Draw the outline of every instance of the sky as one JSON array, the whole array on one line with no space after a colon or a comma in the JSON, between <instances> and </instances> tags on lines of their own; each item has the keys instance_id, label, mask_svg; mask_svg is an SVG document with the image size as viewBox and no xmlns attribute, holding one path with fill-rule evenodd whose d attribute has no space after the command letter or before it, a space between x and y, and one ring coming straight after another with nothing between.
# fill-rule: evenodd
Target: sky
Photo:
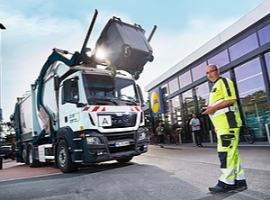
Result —
<instances>
[{"instance_id":1,"label":"sky","mask_svg":"<svg viewBox=\"0 0 270 200\"><path fill-rule=\"evenodd\" d=\"M30 87L36 80L43 65L54 47L64 49L70 52L80 51L96 8L99 12L89 40L88 47L94 49L95 44L101 32L110 18L114 16L119 18L123 21L132 24L139 24L146 31L145 36L148 38L154 26L158 26L150 43L153 50L154 61L146 63L144 69L137 82L144 91L146 86L193 52L245 15L265 1L263 0L162 0L135 0L131 1L123 0L81 0L77 1L65 0L0 0L0 21L6 28L6 30L0 30L0 51L1 83L0 106L3 110L3 121L9 121L9 117L13 113L17 97L21 97ZM147 93L144 92L145 100L147 99Z\"/></svg>"}]
</instances>

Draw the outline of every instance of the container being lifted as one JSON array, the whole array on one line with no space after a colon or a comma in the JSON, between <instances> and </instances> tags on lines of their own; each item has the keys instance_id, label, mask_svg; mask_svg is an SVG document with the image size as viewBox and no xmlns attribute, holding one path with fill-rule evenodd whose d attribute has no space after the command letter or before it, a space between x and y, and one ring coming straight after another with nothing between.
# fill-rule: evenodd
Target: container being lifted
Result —
<instances>
[{"instance_id":1,"label":"container being lifted","mask_svg":"<svg viewBox=\"0 0 270 200\"><path fill-rule=\"evenodd\" d=\"M152 62L154 58L153 55L153 51L149 43L156 29L155 25L147 41L145 35L145 31L140 25L136 24L132 25L121 21L121 18L114 17L109 20L102 32L96 43L96 46L92 54L93 57L97 63L103 63L108 66L117 70L124 70L130 73L135 79L139 79L139 75L143 70L147 61Z\"/></svg>"}]
</instances>

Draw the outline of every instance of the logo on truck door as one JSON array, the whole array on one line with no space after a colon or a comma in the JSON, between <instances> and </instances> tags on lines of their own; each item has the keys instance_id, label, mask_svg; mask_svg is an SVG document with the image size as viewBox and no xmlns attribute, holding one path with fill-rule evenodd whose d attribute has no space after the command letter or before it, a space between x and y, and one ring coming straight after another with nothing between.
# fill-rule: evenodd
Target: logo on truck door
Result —
<instances>
[{"instance_id":1,"label":"logo on truck door","mask_svg":"<svg viewBox=\"0 0 270 200\"><path fill-rule=\"evenodd\" d=\"M70 114L69 117L69 123L72 123L79 122L79 113L72 113L74 114Z\"/></svg>"}]
</instances>

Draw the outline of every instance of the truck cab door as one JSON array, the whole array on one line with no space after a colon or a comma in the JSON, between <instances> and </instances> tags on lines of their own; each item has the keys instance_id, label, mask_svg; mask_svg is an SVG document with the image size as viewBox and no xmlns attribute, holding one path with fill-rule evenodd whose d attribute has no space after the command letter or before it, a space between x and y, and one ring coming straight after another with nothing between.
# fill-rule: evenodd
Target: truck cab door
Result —
<instances>
[{"instance_id":1,"label":"truck cab door","mask_svg":"<svg viewBox=\"0 0 270 200\"><path fill-rule=\"evenodd\" d=\"M85 104L80 103L79 79L78 77L74 77L66 80L63 82L63 86L61 92L61 98L62 98L61 102L59 106L59 119L60 127L66 126L70 126L75 132L77 128L79 123L80 123L80 119L81 109Z\"/></svg>"}]
</instances>

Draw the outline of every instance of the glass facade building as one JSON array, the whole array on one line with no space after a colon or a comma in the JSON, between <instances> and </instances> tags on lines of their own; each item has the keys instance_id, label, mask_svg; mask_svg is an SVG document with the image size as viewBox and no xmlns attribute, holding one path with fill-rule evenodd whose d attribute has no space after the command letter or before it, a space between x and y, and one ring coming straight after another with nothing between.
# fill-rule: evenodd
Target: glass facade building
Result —
<instances>
[{"instance_id":1,"label":"glass facade building","mask_svg":"<svg viewBox=\"0 0 270 200\"><path fill-rule=\"evenodd\" d=\"M209 131L214 131L208 116L200 115L202 107L208 104L209 92L212 86L208 81L205 74L205 69L208 64L215 64L219 66L221 76L230 78L236 85L240 109L243 121L255 134L256 140L267 141L267 128L270 123L270 27L270 9L270 0L268 0L242 18L203 46L205 47L199 49L179 63L166 73L167 77L161 76L146 86L145 90L149 93L150 98L151 92L160 86L163 92L164 106L164 113L154 117L150 117L151 113L151 104L149 107L149 115L152 127L156 126L157 121L163 121L169 131L175 123L182 127L182 142L191 142L191 135L189 125L189 121L193 113L197 113L202 121L204 134L204 141L210 141Z\"/></svg>"}]
</instances>

